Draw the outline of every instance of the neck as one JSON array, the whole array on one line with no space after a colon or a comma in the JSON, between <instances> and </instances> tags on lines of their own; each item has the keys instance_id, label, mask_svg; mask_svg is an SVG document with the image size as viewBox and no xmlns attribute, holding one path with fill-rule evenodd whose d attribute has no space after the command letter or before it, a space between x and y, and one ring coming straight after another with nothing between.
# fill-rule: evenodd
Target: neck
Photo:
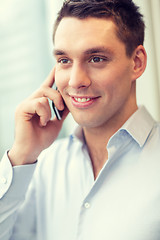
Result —
<instances>
[{"instance_id":1,"label":"neck","mask_svg":"<svg viewBox=\"0 0 160 240\"><path fill-rule=\"evenodd\" d=\"M95 130L89 131L85 129L84 130L84 134L86 142L91 160L93 169L94 177L96 179L105 162L106 162L108 158L108 154L106 146L107 146L108 139L106 137L104 133L104 130L101 135L99 131L98 132Z\"/></svg>"},{"instance_id":2,"label":"neck","mask_svg":"<svg viewBox=\"0 0 160 240\"><path fill-rule=\"evenodd\" d=\"M90 156L92 163L95 180L103 166L107 160L108 158L107 145L109 140L122 126L128 119L137 109L137 104L132 110L127 113L127 115L124 111L123 114L118 114L120 115L116 116L108 121L103 126L91 128L84 127L83 129L86 142Z\"/></svg>"}]
</instances>

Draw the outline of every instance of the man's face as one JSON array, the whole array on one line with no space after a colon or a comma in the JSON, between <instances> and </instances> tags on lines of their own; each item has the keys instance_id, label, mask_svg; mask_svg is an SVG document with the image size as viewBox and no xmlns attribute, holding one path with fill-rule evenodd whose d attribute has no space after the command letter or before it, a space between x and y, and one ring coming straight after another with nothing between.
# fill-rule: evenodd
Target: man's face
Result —
<instances>
[{"instance_id":1,"label":"man's face","mask_svg":"<svg viewBox=\"0 0 160 240\"><path fill-rule=\"evenodd\" d=\"M126 52L125 45L116 37L116 25L109 19L88 18L83 20L69 17L71 18L63 18L58 27L55 36L55 56L57 61L55 77L57 86L68 108L76 121L84 127L98 127L103 126L111 120L114 121L124 122L136 110L135 95L135 80L132 75L133 59L126 56Z\"/></svg>"}]
</instances>

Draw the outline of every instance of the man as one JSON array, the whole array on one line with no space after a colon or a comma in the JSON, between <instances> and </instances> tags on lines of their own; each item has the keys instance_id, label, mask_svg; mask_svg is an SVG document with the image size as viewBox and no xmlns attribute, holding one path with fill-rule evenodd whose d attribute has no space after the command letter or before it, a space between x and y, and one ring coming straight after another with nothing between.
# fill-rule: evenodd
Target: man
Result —
<instances>
[{"instance_id":1,"label":"man","mask_svg":"<svg viewBox=\"0 0 160 240\"><path fill-rule=\"evenodd\" d=\"M42 86L30 97L18 106L16 113L15 140L13 146L9 152L4 155L0 167L1 184L0 217L0 240L5 239L72 240L107 240L120 240L124 239L137 240L160 240L160 152L158 147L160 142L160 127L152 118L144 107L138 108L136 101L136 79L140 77L146 68L146 53L143 46L144 34L144 25L142 17L137 8L131 0L104 0L100 1L86 0L72 0L65 2L57 17L54 32L54 53L56 60L56 65ZM69 138L55 141L69 110L80 127ZM51 113L48 98L52 100L57 109L63 110L62 120L51 119ZM55 80L58 91L51 88Z\"/></svg>"}]
</instances>

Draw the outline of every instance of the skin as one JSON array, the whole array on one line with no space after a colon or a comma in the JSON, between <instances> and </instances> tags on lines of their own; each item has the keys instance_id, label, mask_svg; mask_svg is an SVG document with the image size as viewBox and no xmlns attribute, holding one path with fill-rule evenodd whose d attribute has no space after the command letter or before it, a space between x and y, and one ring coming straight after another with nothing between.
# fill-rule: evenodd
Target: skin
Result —
<instances>
[{"instance_id":1,"label":"skin","mask_svg":"<svg viewBox=\"0 0 160 240\"><path fill-rule=\"evenodd\" d=\"M8 154L8 156L13 166L19 165L30 164L34 163L41 152L41 151L50 146L57 137L65 119L68 113L68 109L65 109L63 116L61 121L59 121L55 118L51 121L51 110L49 105L48 98L54 101L55 106L60 110L64 109L63 101L61 95L55 90L51 88L53 84L55 79L55 69L53 69L49 75L40 88L18 106L16 110L15 117L15 138L14 143L11 149Z\"/></svg>"},{"instance_id":2,"label":"skin","mask_svg":"<svg viewBox=\"0 0 160 240\"><path fill-rule=\"evenodd\" d=\"M17 108L16 115L16 135L14 144L8 155L13 165L26 164L35 162L40 152L51 144L56 138L62 126L64 120L67 115L69 110L78 124L83 127L85 139L88 147L93 167L94 178L96 178L101 168L102 168L108 157L106 146L109 139L137 109L136 98L136 80L144 71L146 64L146 54L143 46L138 46L131 57L127 57L125 46L116 36L116 25L109 19L105 19L89 18L82 20L70 17L71 18L63 18L58 27L55 36L55 48L54 52L57 63L55 67L50 74L42 86L30 97L26 100ZM65 110L62 121L55 120L50 120L51 113L47 98L53 100L57 108L61 110L64 108L62 96L67 106ZM55 79L59 92L51 88Z\"/></svg>"}]
</instances>

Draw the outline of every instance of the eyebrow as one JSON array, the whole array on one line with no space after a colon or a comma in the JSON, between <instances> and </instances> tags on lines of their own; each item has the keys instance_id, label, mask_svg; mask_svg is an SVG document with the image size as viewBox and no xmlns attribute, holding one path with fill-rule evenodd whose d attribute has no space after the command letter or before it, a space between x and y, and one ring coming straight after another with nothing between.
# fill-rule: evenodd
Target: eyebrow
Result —
<instances>
[{"instance_id":1,"label":"eyebrow","mask_svg":"<svg viewBox=\"0 0 160 240\"><path fill-rule=\"evenodd\" d=\"M109 48L101 47L94 47L96 48L91 48L87 50L84 52L86 55L98 53L112 54L113 53Z\"/></svg>"},{"instance_id":2,"label":"eyebrow","mask_svg":"<svg viewBox=\"0 0 160 240\"><path fill-rule=\"evenodd\" d=\"M96 47L88 49L82 53L85 55L89 55L97 53L111 54L109 55L113 54L113 51L111 49L103 47ZM64 55L68 55L66 54L68 53L63 50L58 49L54 49L53 53L55 56Z\"/></svg>"},{"instance_id":3,"label":"eyebrow","mask_svg":"<svg viewBox=\"0 0 160 240\"><path fill-rule=\"evenodd\" d=\"M66 55L65 51L56 49L53 50L53 54L54 56L61 55Z\"/></svg>"}]
</instances>

